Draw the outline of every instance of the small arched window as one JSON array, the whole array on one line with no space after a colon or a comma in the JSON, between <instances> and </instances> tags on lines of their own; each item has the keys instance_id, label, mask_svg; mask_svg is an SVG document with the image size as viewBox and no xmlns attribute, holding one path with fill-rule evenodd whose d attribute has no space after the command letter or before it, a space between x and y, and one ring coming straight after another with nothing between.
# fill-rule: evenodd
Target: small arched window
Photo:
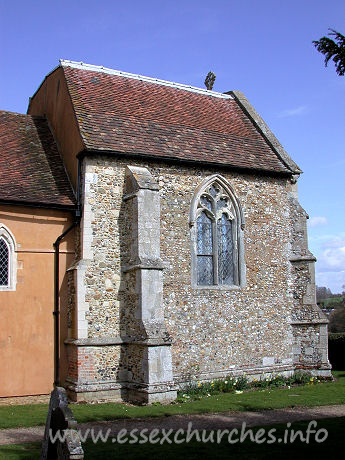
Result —
<instances>
[{"instance_id":1,"label":"small arched window","mask_svg":"<svg viewBox=\"0 0 345 460\"><path fill-rule=\"evenodd\" d=\"M198 187L192 203L190 224L192 228L192 249L193 273L192 278L194 287L224 287L244 285L245 277L243 246L243 239L242 235L244 227L243 214L239 203L232 189L225 179L217 175L208 179Z\"/></svg>"},{"instance_id":2,"label":"small arched window","mask_svg":"<svg viewBox=\"0 0 345 460\"><path fill-rule=\"evenodd\" d=\"M7 287L9 283L9 249L8 245L2 236L0 239L0 286L5 286Z\"/></svg>"},{"instance_id":3,"label":"small arched window","mask_svg":"<svg viewBox=\"0 0 345 460\"><path fill-rule=\"evenodd\" d=\"M15 290L16 282L16 263L15 244L14 237L6 227L0 223L0 290Z\"/></svg>"}]
</instances>

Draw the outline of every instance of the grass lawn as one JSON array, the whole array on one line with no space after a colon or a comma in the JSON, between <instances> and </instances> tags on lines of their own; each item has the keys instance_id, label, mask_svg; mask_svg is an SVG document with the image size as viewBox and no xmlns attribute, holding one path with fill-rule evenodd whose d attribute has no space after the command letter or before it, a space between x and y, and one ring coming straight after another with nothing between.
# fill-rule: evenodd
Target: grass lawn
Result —
<instances>
[{"instance_id":1,"label":"grass lawn","mask_svg":"<svg viewBox=\"0 0 345 460\"><path fill-rule=\"evenodd\" d=\"M111 420L122 418L154 417L181 414L191 414L237 410L257 410L303 406L312 406L334 404L345 404L345 371L338 371L333 373L337 381L333 382L287 388L275 388L267 390L259 390L244 392L240 394L232 393L226 393L203 398L195 401L167 405L137 406L115 403L93 404L76 404L70 406L78 423L93 421ZM0 429L18 427L24 427L44 425L47 413L48 405L38 404L39 405L15 406L0 406Z\"/></svg>"},{"instance_id":2,"label":"grass lawn","mask_svg":"<svg viewBox=\"0 0 345 460\"><path fill-rule=\"evenodd\" d=\"M265 443L259 444L250 441L249 436L244 443L229 444L226 435L220 444L208 442L204 443L198 442L194 439L188 443L177 444L173 443L155 444L119 444L110 442L93 444L89 439L83 446L86 460L91 459L109 459L126 458L126 460L134 460L152 458L156 460L169 460L182 459L197 460L201 458L224 459L286 459L327 458L331 459L340 457L345 447L345 439L344 434L345 418L318 420L316 430L322 428L328 430L328 438L323 442L318 444L312 434L309 443L301 442L299 438L286 444L277 442L270 444ZM39 458L41 447L39 443L20 445L0 446L0 460L16 460L20 459L33 460ZM284 435L287 425L280 425L266 426L264 437L273 428L277 430L273 433L278 438L284 439ZM292 428L295 432L300 429L304 436L309 422L295 422L289 429L289 438ZM255 435L259 427L252 430Z\"/></svg>"}]
</instances>

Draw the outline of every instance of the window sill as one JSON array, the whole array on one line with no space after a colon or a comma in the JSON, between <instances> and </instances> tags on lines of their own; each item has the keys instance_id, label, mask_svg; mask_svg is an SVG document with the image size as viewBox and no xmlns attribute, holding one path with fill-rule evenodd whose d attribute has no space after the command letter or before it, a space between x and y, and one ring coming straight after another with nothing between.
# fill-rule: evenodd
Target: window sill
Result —
<instances>
[{"instance_id":1,"label":"window sill","mask_svg":"<svg viewBox=\"0 0 345 460\"><path fill-rule=\"evenodd\" d=\"M241 289L245 286L235 285L209 285L205 286L199 285L192 285L192 288L198 290L226 290L224 291L239 290Z\"/></svg>"}]
</instances>

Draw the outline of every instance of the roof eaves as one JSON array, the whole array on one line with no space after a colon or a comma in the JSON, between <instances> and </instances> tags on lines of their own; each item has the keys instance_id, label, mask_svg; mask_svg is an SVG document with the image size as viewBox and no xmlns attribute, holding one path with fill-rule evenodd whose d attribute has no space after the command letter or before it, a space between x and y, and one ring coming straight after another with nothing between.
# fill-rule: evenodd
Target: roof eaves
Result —
<instances>
[{"instance_id":1,"label":"roof eaves","mask_svg":"<svg viewBox=\"0 0 345 460\"><path fill-rule=\"evenodd\" d=\"M110 150L90 148L84 150L77 155L77 158L83 158L87 156L98 155L121 157L125 157L143 160L147 162L164 162L172 164L183 164L193 166L197 163L212 168L217 168L245 172L249 174L253 172L267 176L285 176L283 177L291 176L291 172L289 169L278 171L272 169L268 169L234 165L229 163L224 163L208 161L195 160L183 158L154 155L154 156L141 153Z\"/></svg>"},{"instance_id":2,"label":"roof eaves","mask_svg":"<svg viewBox=\"0 0 345 460\"><path fill-rule=\"evenodd\" d=\"M272 148L284 165L294 174L300 174L303 172L299 167L291 158L280 143L276 137L265 122L250 103L243 93L239 91L229 91L228 94L231 94L245 113L246 113L258 130Z\"/></svg>"},{"instance_id":3,"label":"roof eaves","mask_svg":"<svg viewBox=\"0 0 345 460\"><path fill-rule=\"evenodd\" d=\"M16 199L11 200L7 199L1 199L0 197L0 205L19 206L24 206L38 208L55 209L63 211L73 211L77 208L76 204L72 204L68 205L69 204L52 203L39 201L35 201Z\"/></svg>"}]
</instances>

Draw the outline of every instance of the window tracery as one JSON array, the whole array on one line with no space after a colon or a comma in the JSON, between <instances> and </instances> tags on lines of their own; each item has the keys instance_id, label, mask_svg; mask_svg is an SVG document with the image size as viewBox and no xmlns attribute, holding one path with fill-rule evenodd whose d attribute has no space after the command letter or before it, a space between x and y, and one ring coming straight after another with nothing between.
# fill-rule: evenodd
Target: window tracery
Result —
<instances>
[{"instance_id":1,"label":"window tracery","mask_svg":"<svg viewBox=\"0 0 345 460\"><path fill-rule=\"evenodd\" d=\"M243 215L239 204L229 184L220 176L213 176L198 188L192 204L191 218L193 249L194 281L197 286L237 286L244 283L243 257L242 232L244 228Z\"/></svg>"}]
</instances>

